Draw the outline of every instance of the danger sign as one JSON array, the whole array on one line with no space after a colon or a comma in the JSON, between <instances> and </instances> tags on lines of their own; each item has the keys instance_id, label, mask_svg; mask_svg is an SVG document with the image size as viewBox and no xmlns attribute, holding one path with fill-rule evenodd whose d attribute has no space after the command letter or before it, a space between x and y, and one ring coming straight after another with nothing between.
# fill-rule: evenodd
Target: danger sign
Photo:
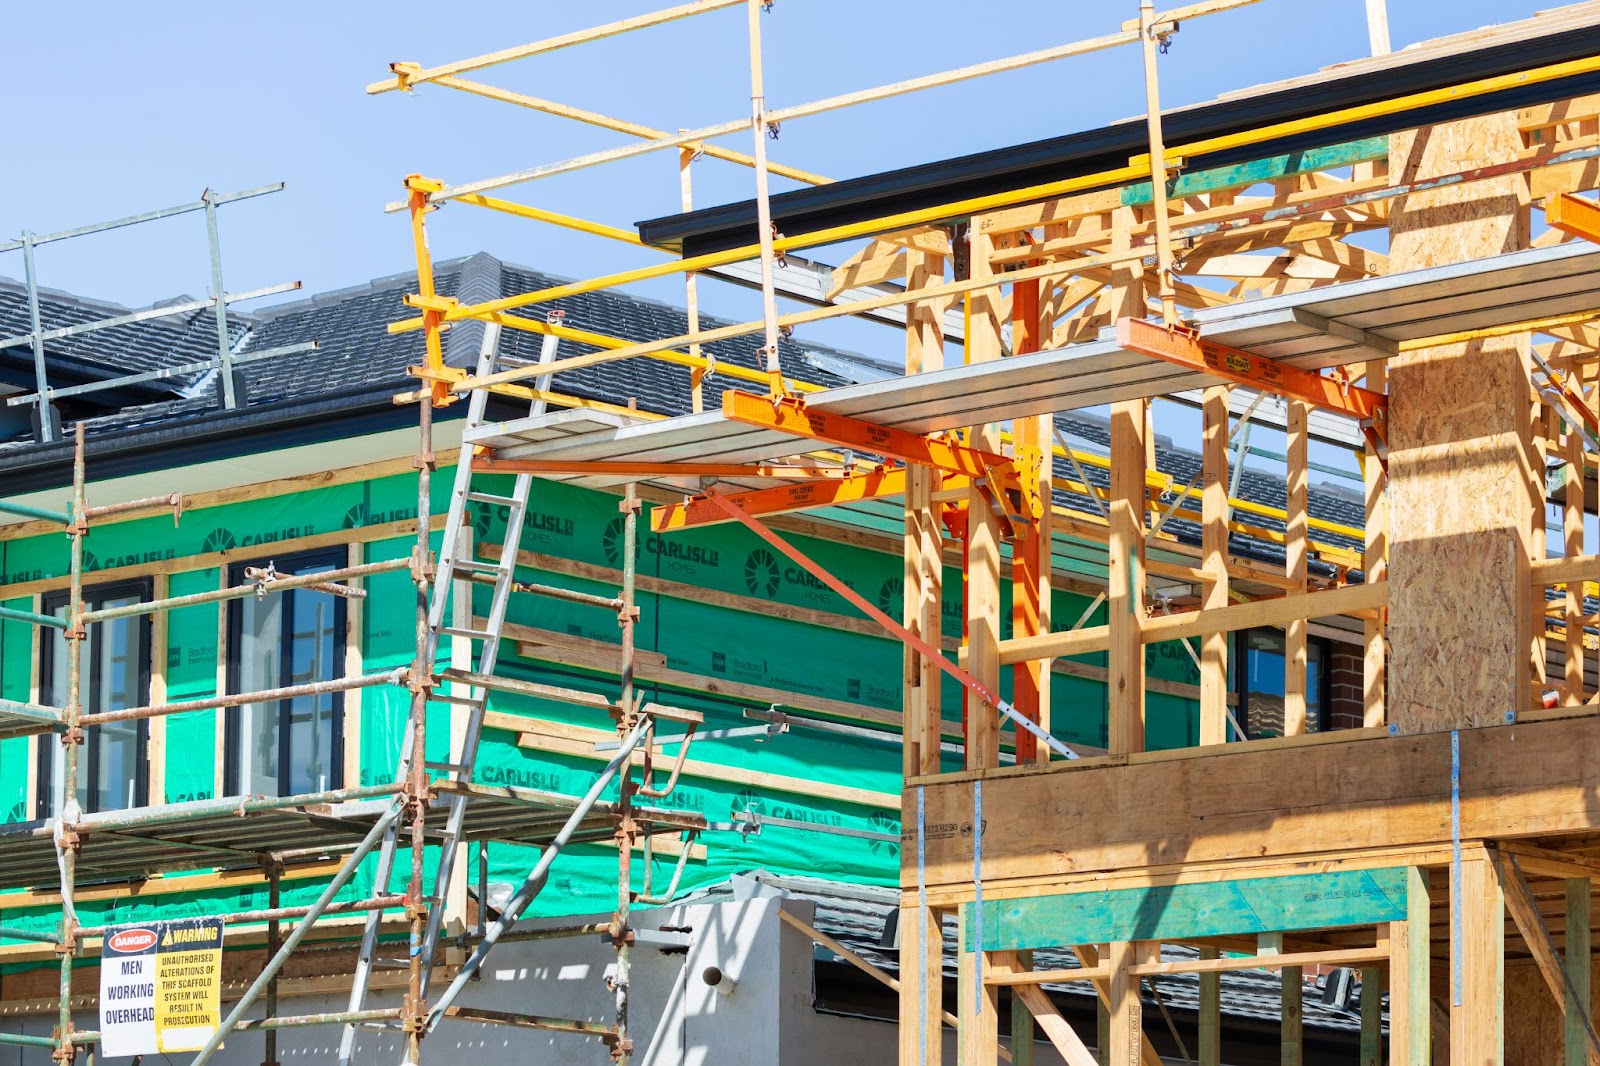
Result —
<instances>
[{"instance_id":1,"label":"danger sign","mask_svg":"<svg viewBox=\"0 0 1600 1066\"><path fill-rule=\"evenodd\" d=\"M223 923L221 919L189 919L110 928L103 940L100 989L101 1054L108 1058L201 1049L219 1025Z\"/></svg>"}]
</instances>

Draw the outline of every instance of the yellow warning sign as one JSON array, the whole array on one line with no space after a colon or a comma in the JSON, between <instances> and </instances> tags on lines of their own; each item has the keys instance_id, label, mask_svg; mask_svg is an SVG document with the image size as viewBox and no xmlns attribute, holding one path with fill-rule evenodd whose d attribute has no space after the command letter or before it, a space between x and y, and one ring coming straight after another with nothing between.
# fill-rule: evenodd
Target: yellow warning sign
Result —
<instances>
[{"instance_id":1,"label":"yellow warning sign","mask_svg":"<svg viewBox=\"0 0 1600 1066\"><path fill-rule=\"evenodd\" d=\"M222 951L222 922L170 923L166 925L156 955L156 986L155 1025L158 1047L161 1052L200 1050L220 1023L220 990Z\"/></svg>"},{"instance_id":2,"label":"yellow warning sign","mask_svg":"<svg viewBox=\"0 0 1600 1066\"><path fill-rule=\"evenodd\" d=\"M219 919L189 919L108 930L102 953L101 1012L103 1051L107 1057L200 1050L219 1026L223 922Z\"/></svg>"}]
</instances>

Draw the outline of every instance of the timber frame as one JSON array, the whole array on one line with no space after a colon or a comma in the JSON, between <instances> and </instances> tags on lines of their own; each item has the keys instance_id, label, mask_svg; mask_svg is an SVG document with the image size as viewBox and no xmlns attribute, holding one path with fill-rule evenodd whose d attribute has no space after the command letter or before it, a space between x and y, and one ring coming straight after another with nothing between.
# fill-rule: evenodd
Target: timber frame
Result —
<instances>
[{"instance_id":1,"label":"timber frame","mask_svg":"<svg viewBox=\"0 0 1600 1066\"><path fill-rule=\"evenodd\" d=\"M1600 232L1590 192L1600 185L1600 96L1557 91L1508 112L1494 94L1600 69L1600 55L1474 80L1230 135L1170 144L1163 131L1155 57L1179 21L1240 5L1220 0L1159 14L1147 0L1119 37L1082 42L1076 50L1139 44L1146 72L1148 152L1096 173L794 235L775 232L768 173L818 186L828 179L767 162L766 135L776 122L1071 53L1073 46L774 112L763 102L758 0L749 0L753 119L671 135L464 81L460 73L542 50L536 45L433 69L403 64L369 92L437 84L625 131L641 143L464 186L412 178L411 212L452 199L639 245L633 234L484 195L537 178L658 149L679 148L684 211L698 150L755 169L755 239L736 247L473 305L422 293L401 329L428 332L469 318L559 336L530 312L551 299L681 273L691 309L689 333L644 344L590 337L591 353L476 377L432 359L416 371L434 403L485 389L539 399L558 373L626 358L664 359L691 374L696 415L656 422L635 415L563 442L537 418L504 425L475 444L504 468L598 485L634 478L682 500L656 513L658 532L738 520L904 642L900 1064L941 1062L944 1024L957 1028L961 1063L1025 1062L1040 1034L1070 1063L1154 1064L1140 983L1165 973L1201 974L1200 1063L1222 1062L1216 975L1250 967L1282 972L1283 1062L1300 1062L1300 1009L1308 966L1361 971L1364 1061L1477 1063L1511 1061L1583 1063L1600 1052L1589 1010L1591 886L1599 872L1600 776L1579 754L1600 737L1592 593L1600 568L1583 531L1593 505L1599 293L1508 297L1526 268ZM906 598L892 620L766 528L768 515L903 498ZM822 393L787 379L777 353L781 329L851 313L905 325L905 380ZM1283 735L1248 740L1229 707L1228 634L1262 626L1284 632ZM1147 751L1147 648L1178 641L1198 665L1199 746ZM1333 633L1361 654L1361 727L1316 733L1306 658L1310 633ZM1234 438L1254 417L1284 431L1285 508L1255 515L1229 492ZM1049 671L1100 654L1111 694L1103 753L1076 748L1055 736L1078 709L1050 706ZM1596 14L1582 5L1354 64L1339 73L1381 71L1589 25ZM1355 451L1366 493L1362 527L1333 527L1307 513L1312 440ZM1098 547L1104 623L1050 617L1055 547L1065 541ZM1154 470L1152 403L1161 397L1199 407L1201 472L1181 487ZM702 330L695 317L697 276L726 276L740 275L764 294L761 320ZM1057 441L1051 412L1109 402L1109 454L1090 457ZM1190 160L1357 122L1363 136L1227 166L1193 168ZM1104 1021L1096 1050L1061 1017L1042 985L1092 981ZM833 269L809 264L826 296L800 295L788 251L864 240ZM703 344L761 336L756 369L712 364ZM945 1012L943 918L959 919L957 1009ZM935 641L943 599L960 598L966 637L952 658ZM1229 550L1240 533L1282 546L1281 569L1245 561ZM1079 967L1036 973L1032 950L1070 947ZM1406 121L1444 99L1482 101L1437 122ZM754 154L707 149L710 137L750 132ZM708 374L724 373L734 386L702 414ZM1561 512L1561 551L1546 551L1545 507ZM960 545L961 586L941 587L951 542ZM1162 528L1174 516L1199 524L1198 546ZM942 708L941 674L959 683L963 706ZM962 739L960 768L940 751L953 729ZM1164 944L1199 948L1198 959L1164 958ZM814 305L780 313L782 296Z\"/></svg>"},{"instance_id":2,"label":"timber frame","mask_svg":"<svg viewBox=\"0 0 1600 1066\"><path fill-rule=\"evenodd\" d=\"M1586 242L1600 233L1590 192L1600 187L1600 96L1562 88L1600 72L1596 54L1188 141L1168 136L1158 94L1157 55L1181 24L1254 1L1210 0L1159 13L1149 0L1115 34L793 107L768 110L762 85L762 0L700 1L440 67L399 62L369 93L441 86L602 126L638 139L622 147L458 186L413 174L404 181L420 290L393 332L422 331L426 358L415 368L425 479L433 409L490 392L535 403L534 414L464 441L485 468L667 497L658 532L736 520L767 539L904 645L901 946L898 988L900 1066L939 1064L948 1023L967 1065L1028 1061L1039 1033L1070 1063L1156 1064L1140 984L1167 973L1201 974L1200 1063L1223 1062L1216 974L1250 967L1282 972L1283 1062L1298 1063L1306 968L1355 968L1372 995L1361 998L1365 1063L1583 1062L1600 1057L1590 1006L1593 880L1600 875L1600 773L1586 755L1600 738L1594 599L1600 564L1584 528L1594 509L1600 300ZM1122 44L1138 47L1145 72L1147 150L1102 171L803 233L777 233L768 176L822 186L828 179L766 158L778 122ZM471 305L436 293L425 230L433 207L452 201L648 248L633 232L489 195L539 178L666 149L677 151L681 205L692 208L690 169L702 154L754 170L756 225L750 243ZM467 80L473 70L735 6L747 10L753 108L750 117L674 134ZM892 619L784 541L770 516L888 499L903 500L904 603ZM792 381L778 356L784 329L850 314L904 328L904 378L829 391ZM689 332L640 344L548 320L541 303L677 274L685 278ZM630 357L659 360L689 375L695 413L673 419L558 392L557 375ZM1229 634L1263 626L1284 632L1282 736L1251 740L1230 711ZM1149 751L1147 649L1176 641L1199 665L1197 746ZM444 365L442 332L468 319L576 342L593 351L485 374ZM1306 650L1314 631L1361 649L1361 727L1315 731ZM1350 65L1378 73L1600 24L1592 4ZM1261 508L1230 493L1231 441L1253 418L1283 430L1285 507ZM1312 441L1357 453L1366 521L1345 527L1308 513ZM1104 751L1060 739L1078 708L1050 705L1051 672L1101 669L1110 689ZM1186 486L1153 469L1155 400L1198 407L1201 472ZM760 320L701 330L697 283L739 273L763 292ZM1092 546L1104 569L1071 579L1105 605L1104 623L1051 617L1062 545ZM1106 1021L1095 1049L1061 1017L1044 985L1091 981ZM1108 404L1109 454L1095 456L1057 441L1053 412ZM809 276L826 294L799 297L788 251L848 243L855 251ZM957 1011L944 1011L944 917L959 920ZM759 336L755 367L716 362L706 344ZM414 976L400 1020L418 1048L430 1016ZM389 816L422 825L419 776L392 796ZM939 641L942 601L959 599L966 634L959 650ZM1282 546L1281 568L1234 555L1239 534ZM1079 966L1036 972L1032 951L1068 947ZM527 736L528 747L579 752L594 736ZM1330 143L1269 155L1278 138L1322 133ZM58 1057L75 1054L68 1000L62 998ZM1546 507L1561 512L1561 551L1547 549ZM1174 517L1199 525L1198 546L1163 528ZM710 143L737 131L752 137L749 154ZM421 584L429 556L425 522L412 568ZM945 709L941 674L958 684L962 706ZM627 931L627 847L616 934ZM412 673L436 680L424 639ZM944 588L943 565L960 559L960 589ZM710 377L738 384L708 406ZM1281 94L1329 79L1319 75L1268 89ZM1198 957L1166 958L1164 945L1198 948ZM1214 152L1246 162L1191 167Z\"/></svg>"}]
</instances>

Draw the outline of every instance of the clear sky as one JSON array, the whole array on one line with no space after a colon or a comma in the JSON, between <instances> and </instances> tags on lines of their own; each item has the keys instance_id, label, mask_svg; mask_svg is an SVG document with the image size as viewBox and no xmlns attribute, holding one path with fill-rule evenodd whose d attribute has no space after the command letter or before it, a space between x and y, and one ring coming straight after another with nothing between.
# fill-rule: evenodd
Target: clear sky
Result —
<instances>
[{"instance_id":1,"label":"clear sky","mask_svg":"<svg viewBox=\"0 0 1600 1066\"><path fill-rule=\"evenodd\" d=\"M381 211L411 171L460 183L627 142L624 136L438 88L368 97L362 89L396 59L435 64L667 6L668 0L591 0L581 4L482 0L467 5L333 0L245 4L91 2L10 4L0 25L9 91L0 233L44 232L195 199L206 186L229 191L284 179L286 192L222 209L225 282L232 291L300 278L312 293L410 269L412 257L404 218ZM763 21L769 104L775 107L1109 32L1137 11L1136 0L780 0ZM1085 129L1143 111L1138 52L1126 47L790 124L772 147L773 158L837 178ZM743 12L735 8L481 72L484 81L670 129L736 118L749 112ZM1267 0L1252 7L1187 23L1161 68L1164 105L1182 105L1363 55L1367 47L1363 0ZM41 248L38 269L46 285L135 306L209 288L202 222L198 215ZM653 261L653 254L457 205L433 217L433 250L440 258L482 250L557 274L582 277ZM521 187L506 195L618 226L677 210L676 153L666 152ZM1551 0L1389 0L1394 46L1528 15ZM708 204L751 195L748 169L705 159L695 169L697 203ZM711 311L753 313L749 296L706 284ZM20 255L0 255L0 276L21 277ZM647 294L676 300L681 287L661 282ZM721 142L748 150L745 134Z\"/></svg>"}]
</instances>

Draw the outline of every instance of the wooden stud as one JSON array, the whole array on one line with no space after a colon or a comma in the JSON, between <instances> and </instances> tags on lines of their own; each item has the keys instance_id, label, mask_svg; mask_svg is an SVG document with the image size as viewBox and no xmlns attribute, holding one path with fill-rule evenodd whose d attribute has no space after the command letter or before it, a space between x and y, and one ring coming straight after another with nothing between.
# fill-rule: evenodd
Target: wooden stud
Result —
<instances>
[{"instance_id":1,"label":"wooden stud","mask_svg":"<svg viewBox=\"0 0 1600 1066\"><path fill-rule=\"evenodd\" d=\"M1110 538L1108 572L1108 644L1110 673L1108 747L1114 755L1144 750L1145 713L1143 624L1145 612L1144 533L1145 496L1144 405L1136 401L1113 404L1111 415L1111 465Z\"/></svg>"},{"instance_id":2,"label":"wooden stud","mask_svg":"<svg viewBox=\"0 0 1600 1066\"><path fill-rule=\"evenodd\" d=\"M1369 443L1363 456L1362 466L1365 500L1365 536L1362 560L1365 581L1371 583L1387 579L1388 524L1387 477L1374 446ZM1380 611L1377 616L1363 621L1363 726L1373 728L1384 725L1386 713L1385 668L1386 656L1385 611ZM1372 360L1366 367L1366 388L1376 392L1385 391L1387 382L1386 365Z\"/></svg>"},{"instance_id":3,"label":"wooden stud","mask_svg":"<svg viewBox=\"0 0 1600 1066\"><path fill-rule=\"evenodd\" d=\"M1202 604L1206 610L1225 607L1229 604L1228 553L1228 389L1224 386L1214 386L1205 390L1202 408L1203 437L1202 472L1202 568L1210 579L1202 588ZM1201 747L1227 742L1228 660L1228 635L1219 633L1201 638L1200 700L1198 737Z\"/></svg>"},{"instance_id":4,"label":"wooden stud","mask_svg":"<svg viewBox=\"0 0 1600 1066\"><path fill-rule=\"evenodd\" d=\"M1591 983L1591 900L1592 884L1589 878L1570 878L1565 880L1565 925L1564 966L1566 976L1564 1034L1564 1066L1589 1066L1594 1057L1587 1024L1593 1022Z\"/></svg>"},{"instance_id":5,"label":"wooden stud","mask_svg":"<svg viewBox=\"0 0 1600 1066\"><path fill-rule=\"evenodd\" d=\"M1302 967L1284 967L1280 974L1282 1012L1281 1021L1281 1061L1284 1066L1299 1066L1304 1061L1303 1032L1304 971Z\"/></svg>"},{"instance_id":6,"label":"wooden stud","mask_svg":"<svg viewBox=\"0 0 1600 1066\"><path fill-rule=\"evenodd\" d=\"M1389 971L1390 1007L1390 1061L1393 1066L1411 1066L1432 1061L1432 1027L1430 998L1431 960L1431 907L1428 871L1413 866L1407 872L1407 918L1389 925L1391 955Z\"/></svg>"},{"instance_id":7,"label":"wooden stud","mask_svg":"<svg viewBox=\"0 0 1600 1066\"><path fill-rule=\"evenodd\" d=\"M151 633L151 658L149 668L149 689L146 695L149 703L153 705L166 702L168 689L167 678L167 655L170 627L170 611L157 611L150 617ZM161 716L149 721L147 756L147 794L151 805L166 803L167 717ZM164 574L153 577L151 598L159 600L170 595L170 577Z\"/></svg>"},{"instance_id":8,"label":"wooden stud","mask_svg":"<svg viewBox=\"0 0 1600 1066\"><path fill-rule=\"evenodd\" d=\"M1054 507L1045 506L1038 521L1027 524L1013 547L1012 588L1012 636L1050 632L1051 528ZM1038 456L1038 462L1025 462L1020 472L1040 500L1051 500L1054 437L1050 415L1018 419L1014 424L1014 445L1019 456ZM1015 284L1012 294L1012 345L1015 355L1037 352L1050 323L1042 319L1039 279ZM1012 671L1013 703L1022 714L1049 730L1050 660L1014 664ZM1050 751L1030 734L1019 730L1015 741L1018 761L1049 762Z\"/></svg>"},{"instance_id":9,"label":"wooden stud","mask_svg":"<svg viewBox=\"0 0 1600 1066\"><path fill-rule=\"evenodd\" d=\"M981 683L999 689L1000 564L1001 550L998 521L981 489L974 486L967 494L967 562L965 592L967 668ZM967 341L969 361L974 364L998 360L1002 354L1001 313L997 288L975 290L968 295ZM966 746L965 763L969 769L997 766L999 750L999 716L970 690L965 695ZM973 280L990 276L993 239L976 219L970 230L970 267ZM973 427L971 446L990 452L1000 451L999 425L990 423Z\"/></svg>"},{"instance_id":10,"label":"wooden stud","mask_svg":"<svg viewBox=\"0 0 1600 1066\"><path fill-rule=\"evenodd\" d=\"M217 604L217 647L218 659L214 693L221 694L229 692L228 664L231 653L229 645L229 605L225 602ZM225 796L225 768L228 755L226 736L226 712L219 711L214 714L214 769L213 796ZM219 575L219 589L226 589L230 587L229 563L224 558L218 561Z\"/></svg>"},{"instance_id":11,"label":"wooden stud","mask_svg":"<svg viewBox=\"0 0 1600 1066\"><path fill-rule=\"evenodd\" d=\"M932 499L941 476L930 467L914 463L907 471L903 591L905 624L914 634L937 644L942 639L942 537L939 509ZM903 763L905 777L936 774L940 767L942 673L937 665L908 646L903 651L903 690L905 703ZM927 304L909 306L906 340L906 374L916 374L942 366L943 339L938 318ZM915 288L943 278L944 258L919 251L913 253L909 285Z\"/></svg>"},{"instance_id":12,"label":"wooden stud","mask_svg":"<svg viewBox=\"0 0 1600 1066\"><path fill-rule=\"evenodd\" d=\"M1382 1039L1381 968L1368 966L1361 969L1360 1032L1360 1066L1382 1066Z\"/></svg>"},{"instance_id":13,"label":"wooden stud","mask_svg":"<svg viewBox=\"0 0 1600 1066\"><path fill-rule=\"evenodd\" d=\"M1127 942L1119 942L1108 945L1108 962L1112 969L1107 1006L1110 1017L1109 1060L1111 1066L1140 1066L1143 1040L1142 1004L1138 979L1129 973L1129 967L1139 960L1136 944Z\"/></svg>"},{"instance_id":14,"label":"wooden stud","mask_svg":"<svg viewBox=\"0 0 1600 1066\"><path fill-rule=\"evenodd\" d=\"M899 919L900 946L899 950L900 976L899 998L900 1022L898 1029L900 1066L940 1066L943 1059L943 1034L941 1022L943 1007L943 933L938 913L931 908L919 909L915 892L903 895ZM922 953L922 942L925 934L928 947L926 957Z\"/></svg>"},{"instance_id":15,"label":"wooden stud","mask_svg":"<svg viewBox=\"0 0 1600 1066\"><path fill-rule=\"evenodd\" d=\"M1145 401L1124 401L1111 406L1108 591L1109 639L1108 748L1114 755L1144 750L1145 713L1142 626L1145 612L1144 527L1146 506ZM1112 278L1113 318L1144 317L1145 287L1141 268L1137 261L1119 265ZM1120 208L1113 212L1112 249L1128 248L1135 214L1131 208Z\"/></svg>"},{"instance_id":16,"label":"wooden stud","mask_svg":"<svg viewBox=\"0 0 1600 1066\"><path fill-rule=\"evenodd\" d=\"M361 733L363 690L356 689L344 693L343 734L344 740L343 781L347 787L359 784L362 737ZM360 676L364 671L366 598L351 598L346 601L346 624L344 677ZM365 544L352 542L348 547L347 565L360 566L366 558Z\"/></svg>"},{"instance_id":17,"label":"wooden stud","mask_svg":"<svg viewBox=\"0 0 1600 1066\"><path fill-rule=\"evenodd\" d=\"M1450 1044L1453 1063L1500 1063L1504 1061L1504 946L1505 896L1495 866L1481 848L1471 849L1461 865L1459 898L1452 900L1452 906L1459 906L1461 915L1460 969L1461 973L1461 1004L1452 1003L1450 1014Z\"/></svg>"},{"instance_id":18,"label":"wooden stud","mask_svg":"<svg viewBox=\"0 0 1600 1066\"><path fill-rule=\"evenodd\" d=\"M1286 574L1290 580L1297 583L1301 594L1305 592L1308 569L1307 521L1308 491L1308 427L1309 405L1297 400L1288 400L1287 408L1286 456L1287 460L1286 509ZM1303 735L1307 730L1308 693L1307 688L1307 624L1304 618L1289 621L1285 627L1283 736Z\"/></svg>"},{"instance_id":19,"label":"wooden stud","mask_svg":"<svg viewBox=\"0 0 1600 1066\"><path fill-rule=\"evenodd\" d=\"M1031 986L1046 999L1043 1005L1035 1002L1025 993L1013 988L1010 1004L1010 1040L1013 1066L1033 1066L1036 1029L1044 1031L1049 1040L1068 1057L1074 1041L1084 1054L1077 1060L1085 1066L1093 1066L1093 1059L1084 1048L1081 1041L1066 1023L1042 989ZM1018 968L1025 971L1033 969L1033 953L1028 951L1014 953ZM1042 1015L1054 1015L1054 1019L1045 1016L1038 1026L1034 1025L1036 1010ZM1061 1035L1055 1030L1064 1025L1067 1033Z\"/></svg>"},{"instance_id":20,"label":"wooden stud","mask_svg":"<svg viewBox=\"0 0 1600 1066\"><path fill-rule=\"evenodd\" d=\"M1091 982L1097 993L1097 1047L1101 1062L1109 1062L1110 1049L1109 1024L1112 982L1110 976L1093 978ZM1097 946L1092 945L1079 945L1072 948L1080 967L1092 970L1101 969L1102 957ZM1162 1066L1162 1060L1148 1039L1140 1032L1139 1066ZM1105 959L1109 967L1109 954Z\"/></svg>"},{"instance_id":21,"label":"wooden stud","mask_svg":"<svg viewBox=\"0 0 1600 1066\"><path fill-rule=\"evenodd\" d=\"M962 914L958 977L958 1034L959 1060L962 1064L995 1063L999 1054L998 1027L999 986L984 984L978 980L978 964L981 959L986 972L991 965L1003 972L1014 969L1013 952L986 953L968 939L966 932L966 915Z\"/></svg>"},{"instance_id":22,"label":"wooden stud","mask_svg":"<svg viewBox=\"0 0 1600 1066\"><path fill-rule=\"evenodd\" d=\"M1197 1053L1199 1066L1221 1066L1221 973L1203 973L1198 976L1199 987L1198 998L1198 1042ZM1219 958L1218 949L1211 947L1201 947L1200 958L1213 960Z\"/></svg>"},{"instance_id":23,"label":"wooden stud","mask_svg":"<svg viewBox=\"0 0 1600 1066\"><path fill-rule=\"evenodd\" d=\"M39 764L41 743L59 744L58 736L52 734L26 736L26 760L23 771L25 780L24 798L26 815L31 818L37 812L40 795L39 774L34 770ZM42 634L30 639L29 686L29 701L37 705L42 703L42 642L45 638ZM42 595L33 592L28 609L37 614L43 614Z\"/></svg>"},{"instance_id":24,"label":"wooden stud","mask_svg":"<svg viewBox=\"0 0 1600 1066\"><path fill-rule=\"evenodd\" d=\"M1299 1066L1303 1059L1303 968L1296 966L1283 966L1280 971L1280 1060L1283 1066ZM1265 959L1285 954L1285 940L1283 932L1268 932L1257 935L1257 955Z\"/></svg>"}]
</instances>

